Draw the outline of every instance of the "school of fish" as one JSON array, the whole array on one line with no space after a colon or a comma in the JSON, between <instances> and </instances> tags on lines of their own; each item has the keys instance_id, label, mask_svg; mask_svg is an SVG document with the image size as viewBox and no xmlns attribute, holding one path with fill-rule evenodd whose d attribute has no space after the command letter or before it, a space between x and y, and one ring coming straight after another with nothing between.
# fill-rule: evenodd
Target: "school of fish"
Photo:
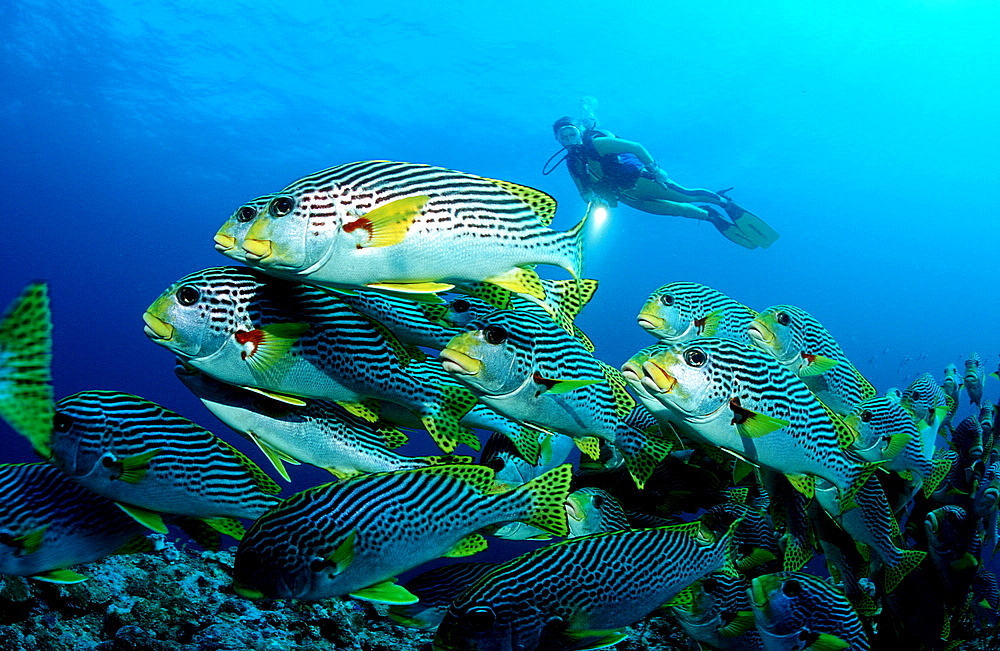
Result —
<instances>
[{"instance_id":1,"label":"school of fish","mask_svg":"<svg viewBox=\"0 0 1000 651\"><path fill-rule=\"evenodd\" d=\"M319 171L238 207L214 235L215 249L240 265L204 268L165 283L142 317L149 340L167 350L178 378L225 425L254 445L281 480L290 481L301 463L329 470L332 481L289 495L244 453L209 430L145 398L118 391L87 390L56 400L51 379L51 309L46 283L33 283L13 300L0 323L0 415L42 457L38 463L0 464L0 573L59 583L87 580L72 567L104 557L152 549L147 533L179 530L209 550L236 539L233 590L250 599L356 598L390 605L389 616L400 625L434 632L435 651L549 651L612 647L627 637L626 629L655 613L669 615L702 648L748 651L896 648L945 650L997 624L997 579L984 567L1000 543L1000 450L987 377L978 353L969 354L964 374L950 364L939 381L928 371L905 388L878 392L818 319L799 306L775 305L758 310L697 282L674 281L655 288L638 311L635 328L656 338L617 369L595 356L595 343L573 323L599 286L583 276L585 217L565 233L551 229L556 200L531 187L428 165L361 160ZM534 541L534 549L504 562L466 561L500 539ZM441 453L404 455L402 445L426 437ZM399 576L446 557L460 559L399 582ZM963 389L975 413L954 423ZM541 279L539 264L562 269L569 279Z\"/></svg>"}]
</instances>

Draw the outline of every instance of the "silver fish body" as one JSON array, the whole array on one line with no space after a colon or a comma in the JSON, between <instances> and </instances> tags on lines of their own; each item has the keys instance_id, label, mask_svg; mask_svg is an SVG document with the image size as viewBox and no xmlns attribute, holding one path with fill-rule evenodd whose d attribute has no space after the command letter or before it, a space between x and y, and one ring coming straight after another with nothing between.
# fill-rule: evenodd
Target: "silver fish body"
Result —
<instances>
[{"instance_id":1,"label":"silver fish body","mask_svg":"<svg viewBox=\"0 0 1000 651\"><path fill-rule=\"evenodd\" d=\"M225 254L277 275L314 284L341 286L501 281L525 265L554 264L580 277L582 262L580 238L583 222L565 234L546 227L556 206L552 198L536 190L429 165L384 161L363 161L329 168L299 179L274 195L263 210L252 204L240 208L234 216L251 224L241 240L231 218L216 237L217 248Z\"/></svg>"}]
</instances>

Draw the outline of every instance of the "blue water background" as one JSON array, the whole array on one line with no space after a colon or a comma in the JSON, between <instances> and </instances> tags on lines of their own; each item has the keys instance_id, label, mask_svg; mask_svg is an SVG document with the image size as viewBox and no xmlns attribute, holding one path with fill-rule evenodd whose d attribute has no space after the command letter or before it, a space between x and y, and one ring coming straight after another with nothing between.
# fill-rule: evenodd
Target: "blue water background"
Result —
<instances>
[{"instance_id":1,"label":"blue water background","mask_svg":"<svg viewBox=\"0 0 1000 651\"><path fill-rule=\"evenodd\" d=\"M653 340L635 324L644 297L666 281L705 282L758 310L777 303L796 304L817 316L880 391L956 363L978 350L989 370L996 369L1000 320L996 299L1000 130L997 125L1000 5L992 1L658 2L357 3L353 2L89 2L8 0L0 5L0 184L4 263L0 278L0 303L6 304L31 279L50 281L55 323L54 381L57 398L86 389L117 389L150 398L238 442L174 377L172 356L143 335L142 312L170 283L193 270L230 263L211 244L216 229L239 204L322 168L356 160L389 159L429 163L538 187L560 200L554 227L567 230L585 209L564 169L543 177L541 166L557 148L549 125L563 114L578 114L580 97L595 96L601 125L645 145L678 183L715 189L736 186L731 195L773 225L782 237L771 249L747 251L727 241L707 224L618 208L603 231L591 230L584 273L602 284L578 322L596 343L598 357L616 367ZM31 448L1 424L2 461L32 461ZM301 470L297 486L328 480L329 474ZM995 403L1000 384L989 379L986 396ZM964 403L955 422L971 412Z\"/></svg>"}]
</instances>

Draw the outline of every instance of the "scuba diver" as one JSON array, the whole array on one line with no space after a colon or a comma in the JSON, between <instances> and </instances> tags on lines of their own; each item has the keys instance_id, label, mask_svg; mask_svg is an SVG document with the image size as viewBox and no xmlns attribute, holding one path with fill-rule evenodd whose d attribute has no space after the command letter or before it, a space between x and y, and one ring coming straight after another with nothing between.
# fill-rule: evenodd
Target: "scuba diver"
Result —
<instances>
[{"instance_id":1,"label":"scuba diver","mask_svg":"<svg viewBox=\"0 0 1000 651\"><path fill-rule=\"evenodd\" d=\"M567 168L583 199L593 206L599 205L616 206L618 202L648 213L677 216L708 221L728 239L746 248L769 247L779 235L764 222L739 206L721 192L685 188L673 182L640 143L618 138L611 132L597 128L594 118L576 119L565 115L553 124L554 137L565 148Z\"/></svg>"}]
</instances>

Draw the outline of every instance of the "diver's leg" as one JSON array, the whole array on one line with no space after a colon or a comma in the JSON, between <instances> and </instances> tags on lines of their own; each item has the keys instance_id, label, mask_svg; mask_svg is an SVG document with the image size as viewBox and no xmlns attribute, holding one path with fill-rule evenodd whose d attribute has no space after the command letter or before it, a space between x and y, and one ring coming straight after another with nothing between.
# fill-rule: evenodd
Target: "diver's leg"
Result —
<instances>
[{"instance_id":1,"label":"diver's leg","mask_svg":"<svg viewBox=\"0 0 1000 651\"><path fill-rule=\"evenodd\" d=\"M719 218L716 212L687 203L677 202L663 199L635 198L622 196L619 200L626 205L645 212L653 214L675 216L710 221Z\"/></svg>"},{"instance_id":2,"label":"diver's leg","mask_svg":"<svg viewBox=\"0 0 1000 651\"><path fill-rule=\"evenodd\" d=\"M655 180L644 178L639 178L632 193L644 199L657 199L680 203L686 203L697 202L723 205L727 199L715 193L704 189L689 189L672 182L662 174Z\"/></svg>"}]
</instances>

